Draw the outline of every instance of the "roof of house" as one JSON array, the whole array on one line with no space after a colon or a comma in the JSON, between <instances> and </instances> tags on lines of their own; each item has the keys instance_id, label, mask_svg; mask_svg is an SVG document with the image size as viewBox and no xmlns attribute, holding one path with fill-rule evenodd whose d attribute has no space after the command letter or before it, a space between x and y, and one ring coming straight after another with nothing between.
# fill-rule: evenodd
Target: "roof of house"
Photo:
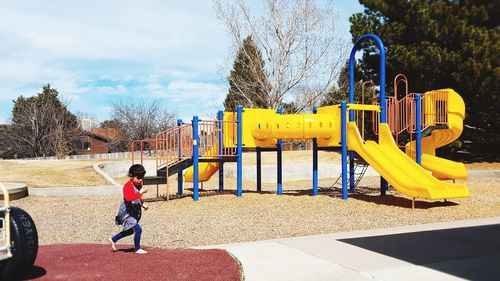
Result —
<instances>
[{"instance_id":1,"label":"roof of house","mask_svg":"<svg viewBox=\"0 0 500 281\"><path fill-rule=\"evenodd\" d=\"M110 141L114 141L119 140L125 138L125 134L122 129L116 128L95 128L90 132L97 136L99 136L107 139Z\"/></svg>"},{"instance_id":2,"label":"roof of house","mask_svg":"<svg viewBox=\"0 0 500 281\"><path fill-rule=\"evenodd\" d=\"M119 140L125 138L125 134L124 134L123 130L122 130L118 128L95 128L90 131L85 131L85 135L87 135L87 136L103 142L110 143L108 142Z\"/></svg>"}]
</instances>

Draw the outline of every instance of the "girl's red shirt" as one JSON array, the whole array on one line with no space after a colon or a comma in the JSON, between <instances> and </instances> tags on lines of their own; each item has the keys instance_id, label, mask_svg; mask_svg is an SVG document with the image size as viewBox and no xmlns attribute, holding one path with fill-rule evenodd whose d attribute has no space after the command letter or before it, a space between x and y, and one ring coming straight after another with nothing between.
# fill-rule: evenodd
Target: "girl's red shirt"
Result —
<instances>
[{"instance_id":1,"label":"girl's red shirt","mask_svg":"<svg viewBox=\"0 0 500 281\"><path fill-rule=\"evenodd\" d=\"M140 199L142 195L138 192L136 190L131 180L124 184L123 191L124 200L129 202L138 199Z\"/></svg>"}]
</instances>

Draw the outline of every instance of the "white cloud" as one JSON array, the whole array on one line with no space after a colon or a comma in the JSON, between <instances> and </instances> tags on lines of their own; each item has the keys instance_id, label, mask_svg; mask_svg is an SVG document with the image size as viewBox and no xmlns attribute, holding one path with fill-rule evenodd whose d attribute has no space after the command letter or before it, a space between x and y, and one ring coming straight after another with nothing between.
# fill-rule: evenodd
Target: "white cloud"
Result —
<instances>
[{"instance_id":1,"label":"white cloud","mask_svg":"<svg viewBox=\"0 0 500 281\"><path fill-rule=\"evenodd\" d=\"M90 91L98 93L113 95L120 95L124 94L128 92L128 90L124 85L118 84L119 85L109 86L98 86L91 90L89 90L90 93Z\"/></svg>"},{"instance_id":2,"label":"white cloud","mask_svg":"<svg viewBox=\"0 0 500 281\"><path fill-rule=\"evenodd\" d=\"M167 90L175 94L178 98L182 98L194 102L219 101L225 97L224 87L213 83L193 82L182 80L177 80L169 83Z\"/></svg>"},{"instance_id":3,"label":"white cloud","mask_svg":"<svg viewBox=\"0 0 500 281\"><path fill-rule=\"evenodd\" d=\"M62 57L86 59L113 59L124 58L130 60L148 61L152 63L159 61L181 64L190 56L195 61L209 53L222 53L227 49L224 44L226 36L222 27L218 23L210 1L198 1L195 5L191 0L189 5L179 1L173 3L169 1L116 1L54 1L42 3L37 1L25 2L8 2L0 5L0 32L13 40L21 42L27 47L16 52L25 55L42 55L49 59Z\"/></svg>"},{"instance_id":4,"label":"white cloud","mask_svg":"<svg viewBox=\"0 0 500 281\"><path fill-rule=\"evenodd\" d=\"M9 101L22 94L28 96L36 94L48 82L64 96L72 99L72 108L81 112L86 108L80 96L86 95L85 101L95 100L97 108L114 97L124 96L170 98L174 95L178 103L188 102L181 97L186 96L181 88L170 94L168 87L170 80L198 81L202 79L217 79L217 64L221 63L228 46L225 31L216 18L210 1L170 1L150 0L137 2L129 0L93 1L71 1L55 0L50 2L28 1L1 1L0 6L0 100ZM11 109L3 108L0 112L0 119L7 119ZM100 99L91 98L98 94Z\"/></svg>"},{"instance_id":5,"label":"white cloud","mask_svg":"<svg viewBox=\"0 0 500 281\"><path fill-rule=\"evenodd\" d=\"M153 0L138 1L132 0L117 0L99 1L77 0L72 1L60 0L43 1L27 0L23 1L0 1L0 99L4 106L0 110L0 121L8 119L12 105L10 101L20 95L30 96L40 91L43 85L49 83L65 97L71 100L70 110L97 114L100 119L108 118L110 111L109 102L117 98L130 97L159 98L165 101L165 106L187 116L206 113L211 117L211 112L221 107L227 90L225 86L217 84L220 78L217 68L227 60L230 43L223 26L217 19L210 0L173 1Z\"/></svg>"}]
</instances>

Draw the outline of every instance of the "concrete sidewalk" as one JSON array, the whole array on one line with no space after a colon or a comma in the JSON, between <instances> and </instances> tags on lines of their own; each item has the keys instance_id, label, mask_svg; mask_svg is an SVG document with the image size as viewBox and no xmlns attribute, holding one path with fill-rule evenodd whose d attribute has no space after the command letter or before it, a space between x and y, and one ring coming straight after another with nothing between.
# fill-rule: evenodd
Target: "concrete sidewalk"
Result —
<instances>
[{"instance_id":1,"label":"concrete sidewalk","mask_svg":"<svg viewBox=\"0 0 500 281\"><path fill-rule=\"evenodd\" d=\"M207 246L197 248L216 248L225 249L241 261L246 281L281 280L419 280L500 280L500 217L390 228L384 229L311 236L244 243Z\"/></svg>"}]
</instances>

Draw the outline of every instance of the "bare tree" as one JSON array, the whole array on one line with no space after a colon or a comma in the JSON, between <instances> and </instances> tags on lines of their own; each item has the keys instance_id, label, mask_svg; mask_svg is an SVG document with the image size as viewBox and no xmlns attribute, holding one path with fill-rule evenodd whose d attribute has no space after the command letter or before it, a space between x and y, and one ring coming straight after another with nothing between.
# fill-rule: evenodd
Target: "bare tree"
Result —
<instances>
[{"instance_id":1,"label":"bare tree","mask_svg":"<svg viewBox=\"0 0 500 281\"><path fill-rule=\"evenodd\" d=\"M129 141L150 138L154 138L157 133L164 130L169 127L175 125L177 115L166 110L162 109L160 100L157 99L149 101L142 99L130 99L112 103L113 110L111 118L118 121L125 133L129 139Z\"/></svg>"},{"instance_id":2,"label":"bare tree","mask_svg":"<svg viewBox=\"0 0 500 281\"><path fill-rule=\"evenodd\" d=\"M345 60L347 54L349 42L338 35L335 26L335 14L330 6L320 7L312 0L266 0L259 17L253 15L244 0L214 0L215 8L219 18L225 25L233 41L235 50L242 45L244 39L250 36L254 39L264 59L267 76L262 76L269 81L259 81L256 86L269 85L266 100L266 108L275 108L285 102L295 101L294 107L300 111L318 101L322 95L330 89L340 73L340 67ZM307 93L307 99L302 98L303 93Z\"/></svg>"},{"instance_id":3,"label":"bare tree","mask_svg":"<svg viewBox=\"0 0 500 281\"><path fill-rule=\"evenodd\" d=\"M27 102L17 104L15 120L10 128L9 139L14 151L17 151L17 157L42 157L53 156L62 157L68 154L72 149L74 143L80 136L76 123L72 124L68 124L68 113L65 106L60 108L53 103L41 103Z\"/></svg>"}]
</instances>

